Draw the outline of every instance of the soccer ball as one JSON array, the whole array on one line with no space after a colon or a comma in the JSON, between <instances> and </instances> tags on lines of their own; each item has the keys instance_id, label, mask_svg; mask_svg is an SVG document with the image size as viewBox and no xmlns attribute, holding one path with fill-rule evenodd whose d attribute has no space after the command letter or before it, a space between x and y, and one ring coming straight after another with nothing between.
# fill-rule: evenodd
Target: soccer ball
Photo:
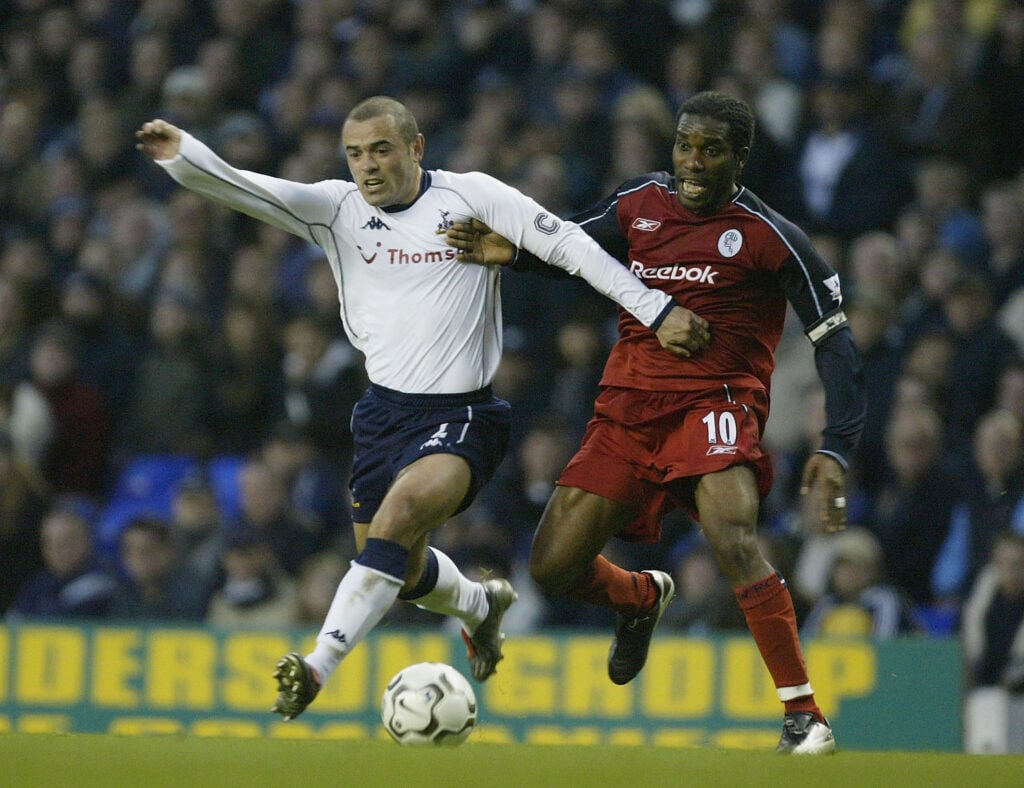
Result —
<instances>
[{"instance_id":1,"label":"soccer ball","mask_svg":"<svg viewBox=\"0 0 1024 788\"><path fill-rule=\"evenodd\" d=\"M452 666L441 663L422 662L405 668L392 678L385 689L382 700L381 715L384 726L395 741L404 746L457 746L468 738L477 720L477 705L474 691L467 679Z\"/></svg>"}]
</instances>

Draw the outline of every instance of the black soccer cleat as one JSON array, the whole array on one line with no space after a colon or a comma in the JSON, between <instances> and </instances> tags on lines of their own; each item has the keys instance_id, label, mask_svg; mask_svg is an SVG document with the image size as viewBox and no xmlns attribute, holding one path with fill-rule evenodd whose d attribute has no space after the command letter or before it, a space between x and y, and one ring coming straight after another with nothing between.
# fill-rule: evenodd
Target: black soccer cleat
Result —
<instances>
[{"instance_id":1,"label":"black soccer cleat","mask_svg":"<svg viewBox=\"0 0 1024 788\"><path fill-rule=\"evenodd\" d=\"M653 608L643 617L627 620L618 613L616 617L615 637L611 646L608 659L608 673L612 682L618 685L627 684L641 671L646 661L652 636L659 621L675 594L674 582L669 574L658 570L647 570L643 573L650 575L658 593L658 598Z\"/></svg>"},{"instance_id":2,"label":"black soccer cleat","mask_svg":"<svg viewBox=\"0 0 1024 788\"><path fill-rule=\"evenodd\" d=\"M831 726L827 720L819 721L811 712L792 712L785 714L782 735L775 750L777 754L796 755L822 755L833 754L835 750L835 740Z\"/></svg>"}]
</instances>

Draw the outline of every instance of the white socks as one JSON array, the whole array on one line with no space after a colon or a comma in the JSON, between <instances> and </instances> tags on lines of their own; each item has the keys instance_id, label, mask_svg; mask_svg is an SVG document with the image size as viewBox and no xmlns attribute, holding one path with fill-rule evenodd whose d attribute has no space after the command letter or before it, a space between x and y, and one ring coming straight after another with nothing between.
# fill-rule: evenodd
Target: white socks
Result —
<instances>
[{"instance_id":1,"label":"white socks","mask_svg":"<svg viewBox=\"0 0 1024 788\"><path fill-rule=\"evenodd\" d=\"M349 651L362 640L384 616L396 599L404 581L353 561L339 585L320 632L315 650L305 657L305 661L317 671L321 685L325 683Z\"/></svg>"},{"instance_id":2,"label":"white socks","mask_svg":"<svg viewBox=\"0 0 1024 788\"><path fill-rule=\"evenodd\" d=\"M434 588L418 598L408 600L420 607L437 613L458 617L464 624L467 632L471 635L487 615L489 607L483 585L470 580L462 574L453 561L444 553L432 547L427 547L428 551L432 552L437 559L438 575Z\"/></svg>"},{"instance_id":3,"label":"white socks","mask_svg":"<svg viewBox=\"0 0 1024 788\"><path fill-rule=\"evenodd\" d=\"M366 637L388 611L397 598L404 581L390 573L368 566L358 560L353 561L339 585L318 637L315 650L304 658L317 673L322 686L351 649ZM437 575L433 587L417 598L406 600L424 609L459 618L471 636L490 610L483 585L464 576L450 558L440 551L428 546L428 563L436 563ZM386 550L393 550L399 546L385 542ZM377 551L381 548L380 540L375 540Z\"/></svg>"}]
</instances>

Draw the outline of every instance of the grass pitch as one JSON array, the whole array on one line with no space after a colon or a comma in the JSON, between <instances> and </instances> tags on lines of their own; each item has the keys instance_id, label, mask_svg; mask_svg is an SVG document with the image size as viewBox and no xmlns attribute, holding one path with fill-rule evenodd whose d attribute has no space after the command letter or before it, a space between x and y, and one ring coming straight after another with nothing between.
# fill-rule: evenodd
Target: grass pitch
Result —
<instances>
[{"instance_id":1,"label":"grass pitch","mask_svg":"<svg viewBox=\"0 0 1024 788\"><path fill-rule=\"evenodd\" d=\"M608 746L602 747L506 745L469 742L455 749L406 749L386 741L347 741L217 738L174 736L128 737L93 734L32 734L0 733L1 784L15 788L42 786L122 786L191 788L195 786L319 786L406 788L480 785L489 787L548 788L586 786L775 786L798 785L861 787L1021 786L1024 782L1024 756L972 756L948 753L838 752L835 756L784 758L770 753L732 750Z\"/></svg>"}]
</instances>

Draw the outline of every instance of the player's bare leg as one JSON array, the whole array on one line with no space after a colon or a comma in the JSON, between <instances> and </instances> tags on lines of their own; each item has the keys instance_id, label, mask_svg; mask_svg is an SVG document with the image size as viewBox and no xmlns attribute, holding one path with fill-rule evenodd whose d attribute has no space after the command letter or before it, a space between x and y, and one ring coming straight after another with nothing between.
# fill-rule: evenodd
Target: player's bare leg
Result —
<instances>
[{"instance_id":1,"label":"player's bare leg","mask_svg":"<svg viewBox=\"0 0 1024 788\"><path fill-rule=\"evenodd\" d=\"M552 496L535 534L530 561L531 574L545 593L552 596L562 596L613 609L616 614L615 637L610 649L608 663L609 676L615 684L626 684L637 675L645 663L654 629L674 595L674 583L667 573L656 570L632 572L615 565L599 554L611 537L623 531L635 516L630 508L622 504L576 488L559 486Z\"/></svg>"},{"instance_id":2,"label":"player's bare leg","mask_svg":"<svg viewBox=\"0 0 1024 788\"><path fill-rule=\"evenodd\" d=\"M781 753L804 754L825 754L833 752L835 745L831 727L815 702L799 640L792 599L784 580L763 557L757 540L756 525L759 500L755 475L749 467L739 466L703 476L696 487L696 501L704 534L715 551L720 567L732 585L751 632L773 679L779 698L785 705L784 729L777 751Z\"/></svg>"}]
</instances>

